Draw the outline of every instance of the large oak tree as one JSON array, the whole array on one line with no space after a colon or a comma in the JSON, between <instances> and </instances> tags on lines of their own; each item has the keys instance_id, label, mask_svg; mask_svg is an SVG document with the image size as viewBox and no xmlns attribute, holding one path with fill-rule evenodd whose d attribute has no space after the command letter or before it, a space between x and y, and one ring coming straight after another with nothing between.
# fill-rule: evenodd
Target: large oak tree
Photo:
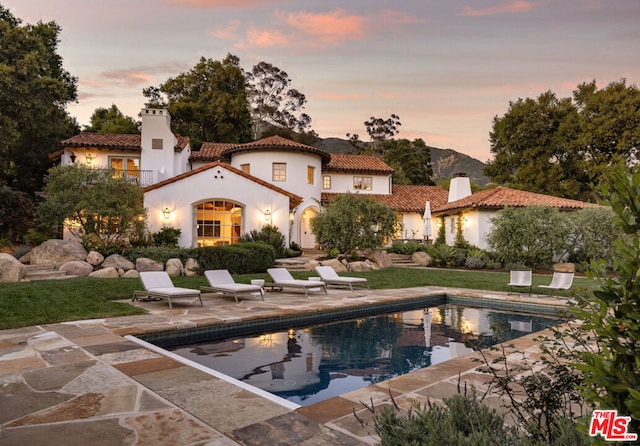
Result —
<instances>
[{"instance_id":1,"label":"large oak tree","mask_svg":"<svg viewBox=\"0 0 640 446\"><path fill-rule=\"evenodd\" d=\"M50 165L48 155L57 150L59 141L80 131L77 122L69 116L65 108L68 103L77 100L77 79L63 69L62 59L57 52L58 39L61 29L55 22L22 25L22 21L0 4L0 183L4 183L13 189L32 194L41 189L46 172Z\"/></svg>"},{"instance_id":2,"label":"large oak tree","mask_svg":"<svg viewBox=\"0 0 640 446\"><path fill-rule=\"evenodd\" d=\"M628 86L624 80L611 83L603 89L597 89L595 81L579 85L573 93L573 98L559 98L551 91L543 93L536 99L521 99L511 103L505 116L494 118L492 131L490 135L491 148L494 158L484 171L494 182L516 188L557 196L591 201L596 198L591 185L608 182L608 173L617 158L621 158L629 165L636 162L640 145L640 92L636 86Z\"/></svg>"},{"instance_id":3,"label":"large oak tree","mask_svg":"<svg viewBox=\"0 0 640 446\"><path fill-rule=\"evenodd\" d=\"M243 143L251 140L251 120L247 98L245 76L239 65L239 57L229 54L221 61L203 58L190 70L169 79L158 87L149 87L143 90L144 96L148 98L146 106L167 108L172 117L172 127L176 133L189 136L193 147L198 149L204 141L216 142Z\"/></svg>"}]
</instances>

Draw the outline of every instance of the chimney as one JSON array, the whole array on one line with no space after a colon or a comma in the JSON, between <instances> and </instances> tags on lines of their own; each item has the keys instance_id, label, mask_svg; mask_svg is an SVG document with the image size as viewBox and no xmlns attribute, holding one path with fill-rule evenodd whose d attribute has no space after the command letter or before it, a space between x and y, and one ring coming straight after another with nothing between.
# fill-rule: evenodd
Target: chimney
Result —
<instances>
[{"instance_id":1,"label":"chimney","mask_svg":"<svg viewBox=\"0 0 640 446\"><path fill-rule=\"evenodd\" d=\"M448 202L453 202L471 195L471 190L470 181L466 174L467 173L456 173L450 182L450 185L448 198Z\"/></svg>"}]
</instances>

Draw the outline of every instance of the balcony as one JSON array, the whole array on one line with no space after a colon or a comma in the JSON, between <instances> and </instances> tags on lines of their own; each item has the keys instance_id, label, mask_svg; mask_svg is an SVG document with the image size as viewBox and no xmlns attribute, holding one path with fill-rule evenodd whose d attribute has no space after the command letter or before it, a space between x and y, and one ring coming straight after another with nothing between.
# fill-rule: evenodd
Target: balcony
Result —
<instances>
[{"instance_id":1,"label":"balcony","mask_svg":"<svg viewBox=\"0 0 640 446\"><path fill-rule=\"evenodd\" d=\"M150 186L154 183L153 178L153 171L149 170L127 170L105 169L93 169L99 172L101 175L110 176L114 178L126 178L130 183L138 185L142 187Z\"/></svg>"}]
</instances>

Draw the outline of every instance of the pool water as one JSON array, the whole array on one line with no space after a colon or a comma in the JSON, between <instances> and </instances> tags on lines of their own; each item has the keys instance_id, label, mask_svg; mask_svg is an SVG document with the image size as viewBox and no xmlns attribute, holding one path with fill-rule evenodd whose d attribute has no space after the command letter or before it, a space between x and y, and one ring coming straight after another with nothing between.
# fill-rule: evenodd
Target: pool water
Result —
<instances>
[{"instance_id":1,"label":"pool water","mask_svg":"<svg viewBox=\"0 0 640 446\"><path fill-rule=\"evenodd\" d=\"M204 342L168 349L180 356L303 406L315 403L472 352L467 341L482 335L485 345L508 340L555 325L560 321L549 316L529 315L491 309L443 305L438 307L388 314L267 333L260 335Z\"/></svg>"}]
</instances>

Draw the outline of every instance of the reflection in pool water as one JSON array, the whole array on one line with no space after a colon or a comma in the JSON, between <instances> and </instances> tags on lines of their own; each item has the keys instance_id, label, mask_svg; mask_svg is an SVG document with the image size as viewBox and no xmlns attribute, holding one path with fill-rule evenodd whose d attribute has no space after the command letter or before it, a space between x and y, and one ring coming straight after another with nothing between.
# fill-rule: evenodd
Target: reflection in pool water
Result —
<instances>
[{"instance_id":1,"label":"reflection in pool water","mask_svg":"<svg viewBox=\"0 0 640 446\"><path fill-rule=\"evenodd\" d=\"M488 343L509 340L556 324L558 320L543 316L524 315L489 309L444 305L444 306L331 323L300 329L294 329L254 336L201 343L173 349L173 353L301 405L311 404L466 354L472 351L464 342L475 336L483 335Z\"/></svg>"}]
</instances>

